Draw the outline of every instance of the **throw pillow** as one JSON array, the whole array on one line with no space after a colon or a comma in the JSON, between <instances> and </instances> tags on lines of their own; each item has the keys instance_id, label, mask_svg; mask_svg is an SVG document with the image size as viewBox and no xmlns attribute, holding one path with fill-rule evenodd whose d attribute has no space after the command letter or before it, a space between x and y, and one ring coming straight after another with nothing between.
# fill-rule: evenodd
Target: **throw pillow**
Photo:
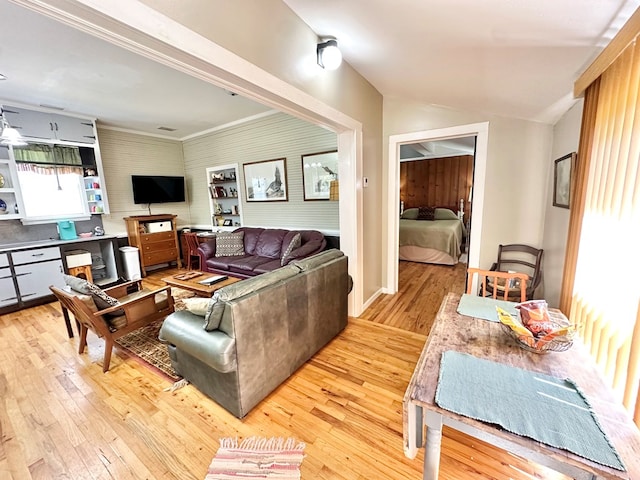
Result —
<instances>
[{"instance_id":1,"label":"throw pillow","mask_svg":"<svg viewBox=\"0 0 640 480\"><path fill-rule=\"evenodd\" d=\"M92 295L88 288L88 284L89 282L85 279L65 274L62 274L66 285L70 287L72 291L86 295Z\"/></svg>"},{"instance_id":2,"label":"throw pillow","mask_svg":"<svg viewBox=\"0 0 640 480\"><path fill-rule=\"evenodd\" d=\"M209 302L205 316L205 322L203 326L204 330L209 331L217 330L220 325L225 308L225 304L220 298L217 291L210 300L208 298Z\"/></svg>"},{"instance_id":3,"label":"throw pillow","mask_svg":"<svg viewBox=\"0 0 640 480\"><path fill-rule=\"evenodd\" d=\"M301 246L301 237L300 233L296 233L287 247L281 259L281 266L285 266L292 259L291 255L292 251Z\"/></svg>"},{"instance_id":4,"label":"throw pillow","mask_svg":"<svg viewBox=\"0 0 640 480\"><path fill-rule=\"evenodd\" d=\"M451 210L446 208L435 208L434 220L449 220L447 219L457 220L459 219L458 215Z\"/></svg>"},{"instance_id":5,"label":"throw pillow","mask_svg":"<svg viewBox=\"0 0 640 480\"><path fill-rule=\"evenodd\" d=\"M244 231L240 232L224 233L218 233L216 236L216 248L215 257L237 256L245 255L244 248Z\"/></svg>"},{"instance_id":6,"label":"throw pillow","mask_svg":"<svg viewBox=\"0 0 640 480\"><path fill-rule=\"evenodd\" d=\"M93 283L87 282L87 287L89 291L93 298L97 308L101 310L114 306L119 305L119 301L117 299L110 296L106 293L99 287ZM124 309L120 309L108 314L111 316L119 316L124 314Z\"/></svg>"},{"instance_id":7,"label":"throw pillow","mask_svg":"<svg viewBox=\"0 0 640 480\"><path fill-rule=\"evenodd\" d=\"M416 220L418 216L419 210L418 208L409 208L402 213L401 218L404 219L412 220Z\"/></svg>"},{"instance_id":8,"label":"throw pillow","mask_svg":"<svg viewBox=\"0 0 640 480\"><path fill-rule=\"evenodd\" d=\"M417 220L424 220L433 221L435 216L435 207L419 207L418 212Z\"/></svg>"},{"instance_id":9,"label":"throw pillow","mask_svg":"<svg viewBox=\"0 0 640 480\"><path fill-rule=\"evenodd\" d=\"M211 300L210 298L198 297L193 297L191 298L185 298L182 300L187 310L196 315L204 317L207 313L207 309Z\"/></svg>"}]
</instances>

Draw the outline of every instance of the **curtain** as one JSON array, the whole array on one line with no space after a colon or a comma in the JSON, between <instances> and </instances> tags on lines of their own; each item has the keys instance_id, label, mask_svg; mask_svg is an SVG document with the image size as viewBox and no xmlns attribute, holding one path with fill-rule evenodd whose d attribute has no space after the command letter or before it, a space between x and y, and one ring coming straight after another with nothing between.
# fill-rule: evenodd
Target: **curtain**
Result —
<instances>
[{"instance_id":1,"label":"curtain","mask_svg":"<svg viewBox=\"0 0 640 480\"><path fill-rule=\"evenodd\" d=\"M27 162L45 164L68 165L81 165L82 163L80 152L78 147L62 146L54 146L42 144L30 144L24 147L14 147L14 154L16 162Z\"/></svg>"},{"instance_id":2,"label":"curtain","mask_svg":"<svg viewBox=\"0 0 640 480\"><path fill-rule=\"evenodd\" d=\"M637 246L640 235L640 119L640 47L633 41L587 91L576 175L575 193L569 228L568 251L560 306L579 327L582 338L621 401L632 412L637 401L640 354L640 288L637 281L637 273L640 269L640 251Z\"/></svg>"}]
</instances>

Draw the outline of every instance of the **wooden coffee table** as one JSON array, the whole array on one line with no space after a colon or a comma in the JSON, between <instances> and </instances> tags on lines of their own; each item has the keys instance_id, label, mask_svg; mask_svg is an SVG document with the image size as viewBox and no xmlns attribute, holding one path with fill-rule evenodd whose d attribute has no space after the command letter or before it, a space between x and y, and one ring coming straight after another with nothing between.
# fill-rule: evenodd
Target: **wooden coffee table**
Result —
<instances>
[{"instance_id":1,"label":"wooden coffee table","mask_svg":"<svg viewBox=\"0 0 640 480\"><path fill-rule=\"evenodd\" d=\"M161 279L168 285L184 289L195 293L196 295L204 297L210 297L216 290L239 281L242 279L228 275L226 280L220 281L211 285L205 285L198 282L218 275L217 274L201 272L191 270L193 271L184 272L163 278Z\"/></svg>"}]
</instances>

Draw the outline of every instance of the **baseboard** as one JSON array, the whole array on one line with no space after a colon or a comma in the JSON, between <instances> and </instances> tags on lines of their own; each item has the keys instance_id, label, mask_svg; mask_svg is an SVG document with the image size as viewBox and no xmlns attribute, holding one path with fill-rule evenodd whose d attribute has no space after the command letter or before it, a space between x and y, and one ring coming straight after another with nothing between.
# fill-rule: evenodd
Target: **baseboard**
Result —
<instances>
[{"instance_id":1,"label":"baseboard","mask_svg":"<svg viewBox=\"0 0 640 480\"><path fill-rule=\"evenodd\" d=\"M372 295L368 300L364 302L362 310L363 312L381 295L385 293L382 288L381 288Z\"/></svg>"}]
</instances>

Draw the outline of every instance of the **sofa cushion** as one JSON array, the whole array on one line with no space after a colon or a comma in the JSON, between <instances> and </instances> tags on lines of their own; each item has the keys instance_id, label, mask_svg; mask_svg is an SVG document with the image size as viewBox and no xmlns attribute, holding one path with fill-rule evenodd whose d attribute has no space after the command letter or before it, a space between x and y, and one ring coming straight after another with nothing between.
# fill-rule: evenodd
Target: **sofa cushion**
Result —
<instances>
[{"instance_id":1,"label":"sofa cushion","mask_svg":"<svg viewBox=\"0 0 640 480\"><path fill-rule=\"evenodd\" d=\"M301 234L299 233L295 233L285 248L284 243L283 244L284 250L283 250L281 258L280 266L285 266L293 258L291 255L293 250L299 248L301 245Z\"/></svg>"},{"instance_id":2,"label":"sofa cushion","mask_svg":"<svg viewBox=\"0 0 640 480\"><path fill-rule=\"evenodd\" d=\"M245 253L253 256L256 252L256 246L258 242L261 233L263 232L264 228L246 227L241 227L235 230L235 232L244 231L244 245Z\"/></svg>"},{"instance_id":3,"label":"sofa cushion","mask_svg":"<svg viewBox=\"0 0 640 480\"><path fill-rule=\"evenodd\" d=\"M187 310L196 315L204 317L211 301L211 298L201 297L192 297L190 298L185 298L182 300Z\"/></svg>"},{"instance_id":4,"label":"sofa cushion","mask_svg":"<svg viewBox=\"0 0 640 480\"><path fill-rule=\"evenodd\" d=\"M281 254L284 237L288 232L287 230L279 229L264 229L260 235L257 242L254 254L261 257L266 257L271 259L280 258Z\"/></svg>"},{"instance_id":5,"label":"sofa cushion","mask_svg":"<svg viewBox=\"0 0 640 480\"><path fill-rule=\"evenodd\" d=\"M216 250L215 257L240 256L245 254L243 241L244 237L244 232L231 232L229 233L218 233L216 236Z\"/></svg>"},{"instance_id":6,"label":"sofa cushion","mask_svg":"<svg viewBox=\"0 0 640 480\"><path fill-rule=\"evenodd\" d=\"M227 264L230 270L234 270L242 272L252 272L257 267L261 265L272 261L274 259L255 255L253 256L233 257L227 258Z\"/></svg>"},{"instance_id":7,"label":"sofa cushion","mask_svg":"<svg viewBox=\"0 0 640 480\"><path fill-rule=\"evenodd\" d=\"M270 272L277 269L281 267L281 259L273 259L266 263L261 264L255 267L253 271L256 274L261 274Z\"/></svg>"}]
</instances>

